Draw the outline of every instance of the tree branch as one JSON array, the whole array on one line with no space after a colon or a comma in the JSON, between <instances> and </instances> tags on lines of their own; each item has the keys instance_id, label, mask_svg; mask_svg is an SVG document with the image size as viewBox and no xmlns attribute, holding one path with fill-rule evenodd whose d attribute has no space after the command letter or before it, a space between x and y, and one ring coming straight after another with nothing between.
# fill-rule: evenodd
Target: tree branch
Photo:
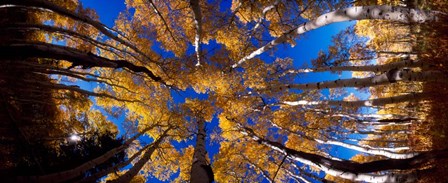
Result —
<instances>
[{"instance_id":1,"label":"tree branch","mask_svg":"<svg viewBox=\"0 0 448 183\"><path fill-rule=\"evenodd\" d=\"M0 57L3 58L16 59L20 59L34 57L57 59L70 61L75 65L80 65L87 68L94 67L115 68L113 69L124 68L128 69L131 71L136 72L140 72L144 73L152 79L157 82L167 85L162 79L161 77L154 75L154 73L145 67L136 65L126 60L112 60L90 53L86 53L70 47L55 45L47 43L37 42L18 42L5 45L0 45Z\"/></svg>"}]
</instances>

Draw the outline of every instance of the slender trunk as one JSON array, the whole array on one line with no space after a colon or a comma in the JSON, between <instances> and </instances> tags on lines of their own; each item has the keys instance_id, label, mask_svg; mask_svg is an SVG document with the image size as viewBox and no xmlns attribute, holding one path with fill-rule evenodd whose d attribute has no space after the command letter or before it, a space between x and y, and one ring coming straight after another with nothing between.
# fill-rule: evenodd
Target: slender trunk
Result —
<instances>
[{"instance_id":1,"label":"slender trunk","mask_svg":"<svg viewBox=\"0 0 448 183\"><path fill-rule=\"evenodd\" d=\"M286 147L281 143L272 141L259 137L252 129L240 126L244 132L241 133L248 135L261 144L262 144L285 155L289 155L291 159L316 168L321 170L330 175L354 181L379 182L386 182L390 183L395 182L411 181L416 179L416 176L412 174L403 175L403 174L370 174L368 173L392 170L407 170L417 168L425 164L430 160L440 158L447 158L448 151L444 150L424 152L411 158L405 159L394 159L380 160L364 163L360 163L344 160L335 160L318 155L295 150Z\"/></svg>"},{"instance_id":2,"label":"slender trunk","mask_svg":"<svg viewBox=\"0 0 448 183\"><path fill-rule=\"evenodd\" d=\"M214 177L212 169L208 163L207 164L206 156L207 154L205 146L206 144L205 140L206 136L205 126L205 122L202 118L197 121L198 126L198 130L196 143L194 151L193 159L192 164L190 176L190 182L193 183L210 183L214 181Z\"/></svg>"},{"instance_id":3,"label":"slender trunk","mask_svg":"<svg viewBox=\"0 0 448 183\"><path fill-rule=\"evenodd\" d=\"M106 51L110 51L111 50L107 50L111 48L122 53L129 55L137 60L142 61L141 59L137 57L135 53L132 53L124 49L119 48L110 44L99 41L92 38L87 35L84 35L74 31L52 26L47 25L33 24L27 24L13 23L15 24L10 24L3 27L2 29L6 31L11 30L17 31L20 30L36 30L45 31L51 33L57 33L84 40L85 41ZM118 56L120 55L116 54L114 54Z\"/></svg>"},{"instance_id":4,"label":"slender trunk","mask_svg":"<svg viewBox=\"0 0 448 183\"><path fill-rule=\"evenodd\" d=\"M128 148L131 143L142 135L147 131L155 127L151 126L141 132L137 134L127 141L122 145L113 149L98 157L79 166L73 169L68 170L40 176L21 177L17 177L16 182L44 182L42 183L51 182L65 182L82 175L88 170L97 166L103 163L117 154L123 151Z\"/></svg>"},{"instance_id":5,"label":"slender trunk","mask_svg":"<svg viewBox=\"0 0 448 183\"><path fill-rule=\"evenodd\" d=\"M431 95L427 93L410 93L412 94L401 95L392 97L373 99L368 100L352 101L338 101L334 100L312 101L303 100L295 101L287 101L281 102L281 105L295 106L312 105L327 105L336 106L353 107L351 108L360 107L361 107L383 106L387 104L399 103L403 102L412 101L416 101L422 99L427 98Z\"/></svg>"},{"instance_id":6,"label":"slender trunk","mask_svg":"<svg viewBox=\"0 0 448 183\"><path fill-rule=\"evenodd\" d=\"M112 99L117 101L134 103L134 102L143 104L143 102L138 100L131 100L118 98L114 96L104 93L98 93L85 90L82 89L75 85L68 85L60 84L50 83L34 80L22 80L22 82L17 84L18 85L23 85L25 86L30 84L33 86L40 86L55 90L67 90L76 92L85 95L89 96L102 97Z\"/></svg>"},{"instance_id":7,"label":"slender trunk","mask_svg":"<svg viewBox=\"0 0 448 183\"><path fill-rule=\"evenodd\" d=\"M371 124L382 124L386 125L390 123L396 124L409 123L415 120L419 120L418 118L414 117L401 115L391 114L358 114L354 113L350 114L341 112L334 112L329 110L314 108L306 106L303 108L307 111L311 111L325 115L325 117L332 117L330 118L336 117L347 118L345 119L353 120L360 123Z\"/></svg>"},{"instance_id":8,"label":"slender trunk","mask_svg":"<svg viewBox=\"0 0 448 183\"><path fill-rule=\"evenodd\" d=\"M383 126L392 125L407 125L412 124L413 119L414 120L418 120L418 118L394 115L389 114L385 115L373 114L350 114L323 112L320 110L315 112L320 113L321 113L325 115L325 117L331 117L329 118L338 117L344 118L346 119L355 121L356 123L370 125L385 125Z\"/></svg>"},{"instance_id":9,"label":"slender trunk","mask_svg":"<svg viewBox=\"0 0 448 183\"><path fill-rule=\"evenodd\" d=\"M256 169L258 169L261 173L264 178L270 183L274 182L275 181L271 178L270 177L260 166L253 162L246 156L244 154L240 154L240 155L244 160L248 162L248 164Z\"/></svg>"},{"instance_id":10,"label":"slender trunk","mask_svg":"<svg viewBox=\"0 0 448 183\"><path fill-rule=\"evenodd\" d=\"M389 64L379 65L354 66L344 66L324 67L314 68L300 69L294 70L292 69L285 72L287 72L293 74L305 73L314 72L331 72L350 71L354 71L375 72L385 72L393 69L408 68L419 67L423 67L424 63L419 61L409 60L405 60L401 61L395 62Z\"/></svg>"},{"instance_id":11,"label":"slender trunk","mask_svg":"<svg viewBox=\"0 0 448 183\"><path fill-rule=\"evenodd\" d=\"M314 138L306 135L307 134L300 133L296 131L292 131L288 129L286 129L273 123L272 124L272 125L280 129L296 135L307 140L316 142L320 144L327 145L334 145L361 152L369 154L374 155L382 156L394 159L403 159L410 158L418 154L414 153L397 153L400 151L410 149L407 147L392 148L374 147L366 145L356 145L342 142L333 140L323 140Z\"/></svg>"},{"instance_id":12,"label":"slender trunk","mask_svg":"<svg viewBox=\"0 0 448 183\"><path fill-rule=\"evenodd\" d=\"M157 148L151 144L144 147L125 161L115 165L116 166L109 167L90 176L78 181L80 183L87 183L94 182L102 177L114 172L115 171L120 169L129 164L135 159L138 157L145 151L149 148Z\"/></svg>"},{"instance_id":13,"label":"slender trunk","mask_svg":"<svg viewBox=\"0 0 448 183\"><path fill-rule=\"evenodd\" d=\"M321 89L335 88L348 87L368 87L372 86L383 85L393 83L400 81L441 81L444 76L443 72L437 71L432 71L414 72L408 69L392 69L388 71L376 76L364 78L338 79L338 80L322 82L301 84L290 84L278 87L278 90L288 89L297 89L304 90ZM276 87L272 87L273 90L277 89Z\"/></svg>"},{"instance_id":14,"label":"slender trunk","mask_svg":"<svg viewBox=\"0 0 448 183\"><path fill-rule=\"evenodd\" d=\"M155 81L159 82L164 83L160 77L155 75L152 71L143 66L138 66L126 60L112 60L90 53L86 53L76 49L64 46L49 44L50 43L34 42L18 42L14 43L5 45L0 45L0 50L3 50L0 53L0 57L5 58L22 58L35 57L56 59L60 59L72 62L74 66L75 65L79 65L88 68L92 67L119 68L125 68L131 71L136 72L140 72L144 73L148 76Z\"/></svg>"},{"instance_id":15,"label":"slender trunk","mask_svg":"<svg viewBox=\"0 0 448 183\"><path fill-rule=\"evenodd\" d=\"M151 156L156 149L163 140L167 135L167 134L171 129L171 127L166 130L163 133L153 144L151 148L146 151L137 163L132 166L126 173L122 175L118 178L114 180L110 181L107 182L109 183L129 183L132 179L132 178L136 176L144 165L148 162L151 157Z\"/></svg>"},{"instance_id":16,"label":"slender trunk","mask_svg":"<svg viewBox=\"0 0 448 183\"><path fill-rule=\"evenodd\" d=\"M350 144L338 141L330 140L323 140L315 139L315 141L321 144L332 145L334 145L342 147L360 152L364 153L386 157L393 159L406 159L414 157L414 156L419 155L416 153L398 153L396 152L402 150L407 149L409 149L405 147L403 148L385 148L375 147L356 145Z\"/></svg>"},{"instance_id":17,"label":"slender trunk","mask_svg":"<svg viewBox=\"0 0 448 183\"><path fill-rule=\"evenodd\" d=\"M202 18L201 11L199 3L199 0L190 0L190 5L193 10L194 18L195 30L196 28L195 42L194 44L196 53L197 61L196 66L200 66L201 64L201 58L202 52L201 48L202 36Z\"/></svg>"},{"instance_id":18,"label":"slender trunk","mask_svg":"<svg viewBox=\"0 0 448 183\"><path fill-rule=\"evenodd\" d=\"M408 134L412 133L408 130L383 130L373 129L375 130L365 131L354 130L350 130L347 132L342 132L337 134L346 135L354 134L371 135L384 135L401 134Z\"/></svg>"},{"instance_id":19,"label":"slender trunk","mask_svg":"<svg viewBox=\"0 0 448 183\"><path fill-rule=\"evenodd\" d=\"M346 140L356 142L370 143L368 142L375 143L399 143L404 144L408 143L408 140L385 140L369 139L352 139L349 138L345 139L338 139L341 140ZM407 150L410 148L408 147L394 147L397 148L404 148L401 150ZM364 144L363 146L365 146Z\"/></svg>"},{"instance_id":20,"label":"slender trunk","mask_svg":"<svg viewBox=\"0 0 448 183\"><path fill-rule=\"evenodd\" d=\"M416 9L412 9L401 7L397 7L385 5L378 5L374 6L361 6L351 7L324 14L313 20L302 24L272 41L249 54L241 59L231 67L234 69L246 61L251 59L265 52L273 47L308 31L319 28L332 23L354 20L375 19L381 19L400 22L407 23L422 23L428 21L437 21L438 19L435 12Z\"/></svg>"},{"instance_id":21,"label":"slender trunk","mask_svg":"<svg viewBox=\"0 0 448 183\"><path fill-rule=\"evenodd\" d=\"M310 178L318 181L324 183L334 183L334 182L324 179L326 178L321 178L313 173L311 173L307 172L306 167L300 166L300 167L295 163L293 162L294 160L288 157L287 156L287 161L288 159L290 165L298 171L300 175L303 175Z\"/></svg>"},{"instance_id":22,"label":"slender trunk","mask_svg":"<svg viewBox=\"0 0 448 183\"><path fill-rule=\"evenodd\" d=\"M289 170L284 170L286 173L287 174L293 179L297 182L311 183L313 182L309 181L302 176L301 175L297 175L294 173L293 173ZM302 173L301 171L300 174Z\"/></svg>"},{"instance_id":23,"label":"slender trunk","mask_svg":"<svg viewBox=\"0 0 448 183\"><path fill-rule=\"evenodd\" d=\"M274 126L281 130L294 134L302 138L307 140L316 142L320 144L327 145L334 145L361 152L373 155L377 155L386 157L394 159L403 159L410 158L416 155L415 153L398 153L398 152L403 150L407 150L410 148L406 147L390 148L374 147L366 145L355 145L338 141L332 140L323 140L314 138L303 133L300 133L300 131L292 131L288 129L286 129L276 124L271 122L272 126ZM322 152L320 153L324 154L326 153ZM330 158L330 155L326 156Z\"/></svg>"},{"instance_id":24,"label":"slender trunk","mask_svg":"<svg viewBox=\"0 0 448 183\"><path fill-rule=\"evenodd\" d=\"M280 1L278 0L277 0L271 5L267 6L264 8L263 8L261 17L257 20L255 25L250 32L249 38L246 40L250 41L252 37L255 33L263 21L263 19L265 19L267 13L273 9L277 7Z\"/></svg>"},{"instance_id":25,"label":"slender trunk","mask_svg":"<svg viewBox=\"0 0 448 183\"><path fill-rule=\"evenodd\" d=\"M415 52L401 51L402 52L398 51L390 51L380 50L375 52L379 55L403 55L401 54L407 55L416 54Z\"/></svg>"},{"instance_id":26,"label":"slender trunk","mask_svg":"<svg viewBox=\"0 0 448 183\"><path fill-rule=\"evenodd\" d=\"M174 35L169 26L167 22L152 0L148 0L150 4L150 5L154 10L154 11L160 18L165 26L167 31L169 32L171 37L173 40L173 41L177 42L177 40L174 36Z\"/></svg>"},{"instance_id":27,"label":"slender trunk","mask_svg":"<svg viewBox=\"0 0 448 183\"><path fill-rule=\"evenodd\" d=\"M228 25L229 26L228 28L232 25L234 20L235 20L236 14L240 11L238 10L242 7L243 3L244 2L239 2L238 6L233 10L232 11L231 13L233 13L229 16L230 18Z\"/></svg>"},{"instance_id":28,"label":"slender trunk","mask_svg":"<svg viewBox=\"0 0 448 183\"><path fill-rule=\"evenodd\" d=\"M149 56L145 54L135 46L129 42L118 36L125 37L121 33L110 28L100 22L94 20L87 16L74 13L56 5L48 1L40 0L1 0L0 4L4 4L22 6L25 8L31 8L36 7L50 10L61 15L66 16L75 20L83 22L90 25L94 27L102 33L107 36L122 44L127 46L136 52L142 55L149 61L156 63L156 61L152 60Z\"/></svg>"}]
</instances>

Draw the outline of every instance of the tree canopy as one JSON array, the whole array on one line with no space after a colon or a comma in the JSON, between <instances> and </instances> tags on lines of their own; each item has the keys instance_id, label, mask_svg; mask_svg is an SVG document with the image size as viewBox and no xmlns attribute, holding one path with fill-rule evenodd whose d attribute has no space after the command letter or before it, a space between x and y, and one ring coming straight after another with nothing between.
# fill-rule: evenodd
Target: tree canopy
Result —
<instances>
[{"instance_id":1,"label":"tree canopy","mask_svg":"<svg viewBox=\"0 0 448 183\"><path fill-rule=\"evenodd\" d=\"M432 182L440 179L437 174L446 171L448 152L445 133L448 128L445 111L448 106L446 81L448 50L448 3L443 1L385 0L332 1L308 0L263 0L257 1L231 0L123 0L125 6L110 26L103 23L95 9L85 7L82 0L1 0L0 5L0 142L0 177L8 182L149 182L153 181L186 182L394 182ZM300 44L309 34L328 25L351 21L349 25L332 37L328 46L323 43L316 57L307 61L281 55L287 50Z\"/></svg>"}]
</instances>

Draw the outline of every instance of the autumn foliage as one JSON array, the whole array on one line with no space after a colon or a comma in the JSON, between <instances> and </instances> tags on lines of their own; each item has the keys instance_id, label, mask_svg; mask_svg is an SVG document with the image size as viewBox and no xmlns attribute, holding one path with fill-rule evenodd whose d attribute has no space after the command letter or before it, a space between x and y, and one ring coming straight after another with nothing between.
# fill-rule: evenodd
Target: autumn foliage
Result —
<instances>
[{"instance_id":1,"label":"autumn foliage","mask_svg":"<svg viewBox=\"0 0 448 183\"><path fill-rule=\"evenodd\" d=\"M78 0L5 0L0 2L0 170L0 177L9 182L143 182L154 180L177 182L329 182L429 182L440 181L440 175L446 172L448 117L445 111L448 107L446 78L448 51L448 3L442 1L384 0L337 1L299 0L228 1L170 0L124 0L126 8L121 11L112 26L103 25L94 9L87 8ZM314 59L301 63L297 59L281 56L282 50L295 45L315 29L323 29L326 25L348 21L356 21L333 37L329 46L321 50ZM305 79L310 73L320 81L310 82ZM332 76L322 78L321 72ZM350 78L337 78L349 74Z\"/></svg>"}]
</instances>

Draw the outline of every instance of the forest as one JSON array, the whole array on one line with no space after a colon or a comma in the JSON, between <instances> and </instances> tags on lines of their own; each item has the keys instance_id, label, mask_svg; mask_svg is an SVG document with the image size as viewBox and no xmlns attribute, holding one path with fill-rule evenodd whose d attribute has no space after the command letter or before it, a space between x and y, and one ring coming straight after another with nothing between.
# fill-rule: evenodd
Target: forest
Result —
<instances>
[{"instance_id":1,"label":"forest","mask_svg":"<svg viewBox=\"0 0 448 183\"><path fill-rule=\"evenodd\" d=\"M0 0L0 182L53 182L101 182L105 183L184 182L200 183L223 182L294 182L305 183L328 182L448 182L448 112L448 80L443 79L448 76L448 1L442 0Z\"/></svg>"}]
</instances>

